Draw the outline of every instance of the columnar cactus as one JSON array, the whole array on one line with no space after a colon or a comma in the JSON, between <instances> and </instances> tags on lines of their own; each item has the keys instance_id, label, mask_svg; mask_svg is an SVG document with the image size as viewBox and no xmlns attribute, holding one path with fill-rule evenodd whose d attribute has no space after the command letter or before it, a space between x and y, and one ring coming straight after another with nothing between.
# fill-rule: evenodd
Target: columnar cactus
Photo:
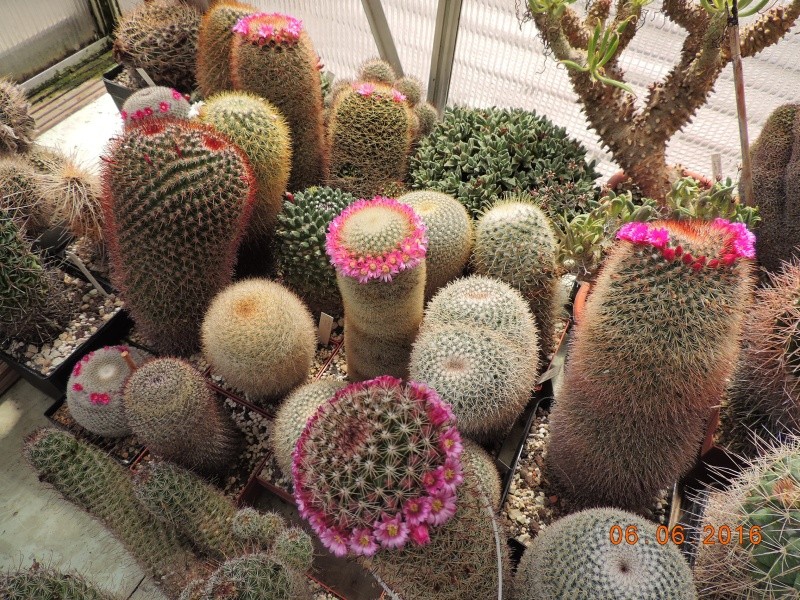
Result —
<instances>
[{"instance_id":1,"label":"columnar cactus","mask_svg":"<svg viewBox=\"0 0 800 600\"><path fill-rule=\"evenodd\" d=\"M419 216L408 206L384 197L376 197L371 200L361 200L348 207L331 223L326 242L326 250L337 272L337 283L343 299L345 312L345 349L347 356L348 377L352 380L362 380L386 374L403 377L407 374L411 347L422 319L426 271L425 258L427 245L426 228Z\"/></svg>"},{"instance_id":2,"label":"columnar cactus","mask_svg":"<svg viewBox=\"0 0 800 600\"><path fill-rule=\"evenodd\" d=\"M232 28L240 19L252 13L256 13L257 9L247 4L231 0L219 0L213 4L203 16L199 27L196 69L196 76L199 89L203 96L207 98L216 93L232 89L233 85L230 72L230 63L231 47L234 34Z\"/></svg>"},{"instance_id":3,"label":"columnar cactus","mask_svg":"<svg viewBox=\"0 0 800 600\"><path fill-rule=\"evenodd\" d=\"M395 549L413 545L424 546L456 512L458 487L463 479L461 464L462 444L449 407L432 388L413 382L406 383L389 375L349 385L320 407L307 424L296 446L293 461L294 494L301 516L308 521L325 546L337 556L353 555L372 556L380 549Z\"/></svg>"},{"instance_id":4,"label":"columnar cactus","mask_svg":"<svg viewBox=\"0 0 800 600\"><path fill-rule=\"evenodd\" d=\"M30 569L0 574L0 596L5 600L115 600L111 595L101 591L78 575L73 573L62 573L34 564Z\"/></svg>"},{"instance_id":5,"label":"columnar cactus","mask_svg":"<svg viewBox=\"0 0 800 600\"><path fill-rule=\"evenodd\" d=\"M308 375L316 348L316 332L312 318L307 308L296 295L278 283L262 279L249 279L237 283L227 288L214 299L204 319L202 330L203 353L215 372L220 374L229 384L245 392L253 399L273 398L283 395L304 381Z\"/></svg>"},{"instance_id":6,"label":"columnar cactus","mask_svg":"<svg viewBox=\"0 0 800 600\"><path fill-rule=\"evenodd\" d=\"M670 542L663 544L657 542L657 524L625 511L608 509L592 509L569 515L556 521L540 533L526 550L520 563L514 583L514 600L548 600L564 598L579 600L614 599L619 600L696 600L697 595L689 566L677 546ZM628 543L623 535L630 527L638 536L637 544ZM621 543L614 543L613 529L617 527L621 528L623 538Z\"/></svg>"},{"instance_id":7,"label":"columnar cactus","mask_svg":"<svg viewBox=\"0 0 800 600\"><path fill-rule=\"evenodd\" d=\"M574 507L606 506L645 512L659 490L669 486L694 465L712 408L719 403L738 356L744 315L751 298L752 280L753 236L743 224L719 219L712 221L664 221L626 224L617 233L620 240L610 253L587 302L571 346L563 385L560 389L550 419L550 444L545 463L552 480ZM614 452L598 452L596 448L613 448Z\"/></svg>"},{"instance_id":8,"label":"columnar cactus","mask_svg":"<svg viewBox=\"0 0 800 600\"><path fill-rule=\"evenodd\" d=\"M0 78L0 155L11 153L17 153L24 152L33 142L36 132L36 126L34 118L30 113L31 107L25 96L23 89L6 78Z\"/></svg>"},{"instance_id":9,"label":"columnar cactus","mask_svg":"<svg viewBox=\"0 0 800 600\"><path fill-rule=\"evenodd\" d=\"M105 161L103 174L105 223L109 252L113 265L112 279L121 292L134 319L153 347L166 354L190 354L198 349L200 323L213 297L230 282L239 241L246 229L254 201L255 185L252 171L243 152L207 125L171 119L149 120L129 129L112 143Z\"/></svg>"},{"instance_id":10,"label":"columnar cactus","mask_svg":"<svg viewBox=\"0 0 800 600\"><path fill-rule=\"evenodd\" d=\"M76 422L90 432L105 437L122 437L132 434L125 411L123 396L125 384L133 371L130 362L137 366L143 364L147 355L143 352L127 346L109 346L89 353L75 364L67 384L66 401L70 413ZM128 353L128 359L124 358L123 353Z\"/></svg>"},{"instance_id":11,"label":"columnar cactus","mask_svg":"<svg viewBox=\"0 0 800 600\"><path fill-rule=\"evenodd\" d=\"M191 105L185 96L173 88L162 86L151 86L136 91L127 98L123 104L120 113L125 125L135 124L149 118L167 118L188 119Z\"/></svg>"},{"instance_id":12,"label":"columnar cactus","mask_svg":"<svg viewBox=\"0 0 800 600\"><path fill-rule=\"evenodd\" d=\"M162 358L153 360L138 368L128 380L124 394L124 404L130 427L137 436L153 453L185 466L214 472L225 467L232 461L240 447L242 436L199 372L187 362L171 358Z\"/></svg>"},{"instance_id":13,"label":"columnar cactus","mask_svg":"<svg viewBox=\"0 0 800 600\"><path fill-rule=\"evenodd\" d=\"M289 184L291 192L318 184L328 177L328 155L324 133L322 91L318 57L300 20L290 16L276 13L255 13L242 18L234 25L231 58L231 78L235 89L252 92L267 99L278 108L289 124L292 141L292 166Z\"/></svg>"},{"instance_id":14,"label":"columnar cactus","mask_svg":"<svg viewBox=\"0 0 800 600\"><path fill-rule=\"evenodd\" d=\"M439 192L425 191L409 192L399 197L398 201L411 206L426 226L429 243L426 256L426 283L425 296L427 301L442 287L462 273L470 257L474 235L472 221L464 207L453 197Z\"/></svg>"}]
</instances>

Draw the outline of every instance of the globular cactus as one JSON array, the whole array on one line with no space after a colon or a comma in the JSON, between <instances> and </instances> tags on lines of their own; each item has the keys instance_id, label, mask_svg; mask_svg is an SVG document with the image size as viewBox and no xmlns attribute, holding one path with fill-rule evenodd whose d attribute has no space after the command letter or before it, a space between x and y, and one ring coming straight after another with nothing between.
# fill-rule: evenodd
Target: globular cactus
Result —
<instances>
[{"instance_id":1,"label":"globular cactus","mask_svg":"<svg viewBox=\"0 0 800 600\"><path fill-rule=\"evenodd\" d=\"M0 155L23 152L32 144L36 134L36 126L34 118L30 113L31 108L22 88L8 79L0 78Z\"/></svg>"},{"instance_id":2,"label":"globular cactus","mask_svg":"<svg viewBox=\"0 0 800 600\"><path fill-rule=\"evenodd\" d=\"M477 222L472 261L476 273L498 278L520 291L529 303L536 321L543 361L547 358L554 344L554 322L556 318L558 281L556 266L557 245L555 235L549 220L539 208L530 202L525 201L526 196L517 196L494 204Z\"/></svg>"},{"instance_id":3,"label":"globular cactus","mask_svg":"<svg viewBox=\"0 0 800 600\"><path fill-rule=\"evenodd\" d=\"M401 181L406 178L408 161L415 133L415 126L413 113L404 95L389 85L364 82L354 82L350 90L339 92L328 117L328 131L330 151L330 185L347 191L361 198L369 198L381 192L386 185L394 181Z\"/></svg>"},{"instance_id":4,"label":"globular cactus","mask_svg":"<svg viewBox=\"0 0 800 600\"><path fill-rule=\"evenodd\" d=\"M794 438L784 445L775 445L762 456L752 461L727 489L711 494L704 509L701 528L708 543L699 544L694 573L701 599L718 600L744 600L767 598L779 600L797 598L800 591L800 439Z\"/></svg>"},{"instance_id":5,"label":"globular cactus","mask_svg":"<svg viewBox=\"0 0 800 600\"><path fill-rule=\"evenodd\" d=\"M245 392L252 398L263 399L281 396L304 381L308 375L316 348L316 332L312 318L307 308L296 295L278 283L263 279L249 279L233 284L218 295L211 304L204 320L202 330L203 353L215 372L221 375L227 383Z\"/></svg>"},{"instance_id":6,"label":"globular cactus","mask_svg":"<svg viewBox=\"0 0 800 600\"><path fill-rule=\"evenodd\" d=\"M282 472L287 475L291 475L292 455L296 444L307 422L314 414L320 406L332 398L341 389L347 384L343 381L328 379L325 379L309 383L298 388L285 399L278 410L274 419L269 440L273 454Z\"/></svg>"},{"instance_id":7,"label":"globular cactus","mask_svg":"<svg viewBox=\"0 0 800 600\"><path fill-rule=\"evenodd\" d=\"M291 130L292 152L292 168L288 186L291 191L301 190L320 183L328 177L328 157L324 131L322 94L319 59L301 21L291 16L275 13L256 13L240 19L233 28L234 33L231 54L231 78L235 89L252 92L269 100L285 117Z\"/></svg>"},{"instance_id":8,"label":"globular cactus","mask_svg":"<svg viewBox=\"0 0 800 600\"><path fill-rule=\"evenodd\" d=\"M78 575L73 573L63 573L50 569L41 567L37 562L30 569L0 574L0 596L5 600L114 600L113 596L102 591L95 587Z\"/></svg>"},{"instance_id":9,"label":"globular cactus","mask_svg":"<svg viewBox=\"0 0 800 600\"><path fill-rule=\"evenodd\" d=\"M427 227L428 245L426 259L426 279L425 297L428 301L439 289L453 279L461 275L470 257L474 235L472 221L464 207L451 196L439 192L425 191L409 192L398 197L398 201L411 206Z\"/></svg>"},{"instance_id":10,"label":"globular cactus","mask_svg":"<svg viewBox=\"0 0 800 600\"><path fill-rule=\"evenodd\" d=\"M125 411L123 396L125 384L135 368L143 363L148 355L142 351L126 346L108 346L89 353L75 364L67 384L66 401L71 415L77 423L91 433L106 437L122 437L132 434Z\"/></svg>"},{"instance_id":11,"label":"globular cactus","mask_svg":"<svg viewBox=\"0 0 800 600\"><path fill-rule=\"evenodd\" d=\"M197 588L188 592L196 595L182 595L181 599L194 600L216 600L220 599L257 600L265 599L274 600L311 600L311 593L307 580L303 574L287 568L277 561L270 554L256 553L230 559L225 562L211 575L202 591Z\"/></svg>"},{"instance_id":12,"label":"globular cactus","mask_svg":"<svg viewBox=\"0 0 800 600\"><path fill-rule=\"evenodd\" d=\"M462 460L474 474L487 496L492 508L496 511L500 511L500 503L502 495L502 482L496 465L494 460L485 449L475 442L465 437L463 440L464 451L462 455Z\"/></svg>"},{"instance_id":13,"label":"globular cactus","mask_svg":"<svg viewBox=\"0 0 800 600\"><path fill-rule=\"evenodd\" d=\"M404 77L397 79L392 83L393 87L406 97L407 102L413 107L417 106L421 102L422 96L422 85L419 80L413 77L405 76Z\"/></svg>"},{"instance_id":14,"label":"globular cactus","mask_svg":"<svg viewBox=\"0 0 800 600\"><path fill-rule=\"evenodd\" d=\"M275 233L277 268L285 284L300 295L314 312L323 311L333 316L340 316L343 310L341 297L336 282L336 272L325 251L325 244L328 227L335 217L356 200L353 195L330 187L313 187L294 194L283 202L283 210L277 215L278 223Z\"/></svg>"},{"instance_id":15,"label":"globular cactus","mask_svg":"<svg viewBox=\"0 0 800 600\"><path fill-rule=\"evenodd\" d=\"M252 13L256 13L257 9L247 4L231 0L221 0L214 3L202 17L199 29L196 63L196 78L201 94L206 98L216 93L232 89L233 85L231 80L230 67L231 46L234 34L232 28L240 19Z\"/></svg>"},{"instance_id":16,"label":"globular cactus","mask_svg":"<svg viewBox=\"0 0 800 600\"><path fill-rule=\"evenodd\" d=\"M54 208L51 197L43 195L42 186L47 176L38 171L23 155L10 154L4 156L0 155L0 210L15 220L22 229L27 239L34 239L46 231L50 226L53 219Z\"/></svg>"},{"instance_id":17,"label":"globular cactus","mask_svg":"<svg viewBox=\"0 0 800 600\"><path fill-rule=\"evenodd\" d=\"M463 479L461 463L462 444L449 407L432 388L415 382L404 383L393 377L383 376L375 379L349 385L320 407L307 424L297 444L293 458L294 495L301 516L308 521L325 546L337 556L354 555L372 556L381 548L394 549L427 544L441 526L456 514L456 492Z\"/></svg>"},{"instance_id":18,"label":"globular cactus","mask_svg":"<svg viewBox=\"0 0 800 600\"><path fill-rule=\"evenodd\" d=\"M719 219L712 221L662 221L626 224L618 232L619 243L612 249L586 303L581 319L574 332L564 378L550 418L550 442L545 465L551 481L574 507L612 506L644 513L662 488L669 487L695 464L712 408L719 403L738 356L744 314L751 301L753 238L744 225ZM613 452L597 452L597 448L613 448Z\"/></svg>"},{"instance_id":19,"label":"globular cactus","mask_svg":"<svg viewBox=\"0 0 800 600\"><path fill-rule=\"evenodd\" d=\"M417 120L417 141L431 134L439 120L439 116L438 112L434 106L426 101L413 107L414 113Z\"/></svg>"},{"instance_id":20,"label":"globular cactus","mask_svg":"<svg viewBox=\"0 0 800 600\"><path fill-rule=\"evenodd\" d=\"M582 511L559 519L539 533L522 557L514 583L514 600L552 600L566 598L582 600L695 600L697 596L690 568L676 545L669 541L665 544L657 542L657 524L625 511L603 508ZM624 537L626 531L635 531L638 536L638 543L628 543ZM624 532L622 542L615 544L612 529L618 527Z\"/></svg>"},{"instance_id":21,"label":"globular cactus","mask_svg":"<svg viewBox=\"0 0 800 600\"><path fill-rule=\"evenodd\" d=\"M178 0L152 0L141 4L120 19L114 32L113 54L116 60L127 68L135 81L140 80L135 68L143 68L156 85L172 87L189 94L195 87L194 68L201 13L194 8Z\"/></svg>"},{"instance_id":22,"label":"globular cactus","mask_svg":"<svg viewBox=\"0 0 800 600\"><path fill-rule=\"evenodd\" d=\"M272 549L273 558L288 569L291 569L302 573L307 571L311 568L314 556L314 547L312 539L305 531L298 527L293 527L282 530L276 537Z\"/></svg>"},{"instance_id":23,"label":"globular cactus","mask_svg":"<svg viewBox=\"0 0 800 600\"><path fill-rule=\"evenodd\" d=\"M231 532L235 539L248 546L255 547L265 551L272 548L278 535L287 528L286 521L276 513L262 513L253 508L247 507L237 511L233 518L231 526Z\"/></svg>"},{"instance_id":24,"label":"globular cactus","mask_svg":"<svg viewBox=\"0 0 800 600\"><path fill-rule=\"evenodd\" d=\"M110 146L104 165L104 212L109 254L113 265L112 278L140 330L154 348L165 354L189 355L199 347L199 326L213 297L230 283L239 241L246 230L255 195L254 176L243 152L209 126L172 119L157 119L130 128Z\"/></svg>"},{"instance_id":25,"label":"globular cactus","mask_svg":"<svg viewBox=\"0 0 800 600\"><path fill-rule=\"evenodd\" d=\"M124 393L124 404L130 427L137 436L153 453L185 466L206 471L217 471L227 466L234 458L240 448L242 436L199 372L187 362L172 358L159 358L146 363L135 371L128 380Z\"/></svg>"},{"instance_id":26,"label":"globular cactus","mask_svg":"<svg viewBox=\"0 0 800 600\"><path fill-rule=\"evenodd\" d=\"M397 75L393 67L387 62L378 58L374 58L366 61L359 67L357 76L360 81L389 85L392 85L397 78Z\"/></svg>"},{"instance_id":27,"label":"globular cactus","mask_svg":"<svg viewBox=\"0 0 800 600\"><path fill-rule=\"evenodd\" d=\"M137 90L126 99L120 111L121 116L125 125L135 124L149 118L167 118L188 119L191 108L189 101L182 93L173 88L162 86L153 86Z\"/></svg>"},{"instance_id":28,"label":"globular cactus","mask_svg":"<svg viewBox=\"0 0 800 600\"><path fill-rule=\"evenodd\" d=\"M174 530L154 521L135 498L131 479L127 471L105 452L63 431L45 428L33 434L26 443L26 456L41 480L51 485L68 500L88 512L103 523L127 548L131 554L149 575L169 593L176 596L186 584L185 577L197 568L195 558L183 545Z\"/></svg>"},{"instance_id":29,"label":"globular cactus","mask_svg":"<svg viewBox=\"0 0 800 600\"><path fill-rule=\"evenodd\" d=\"M407 375L411 347L423 316L424 294L426 273L425 258L427 245L426 228L419 216L408 206L388 198L376 197L371 200L361 200L346 208L330 225L325 248L337 272L337 283L344 303L345 317L344 340L349 380L356 381L386 374L402 377Z\"/></svg>"}]
</instances>

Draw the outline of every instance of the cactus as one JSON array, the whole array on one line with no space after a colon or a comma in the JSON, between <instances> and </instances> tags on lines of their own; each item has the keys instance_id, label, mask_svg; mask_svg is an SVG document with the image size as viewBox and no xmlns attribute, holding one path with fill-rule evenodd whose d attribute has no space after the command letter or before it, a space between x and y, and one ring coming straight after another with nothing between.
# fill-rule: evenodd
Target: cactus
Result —
<instances>
[{"instance_id":1,"label":"cactus","mask_svg":"<svg viewBox=\"0 0 800 600\"><path fill-rule=\"evenodd\" d=\"M411 206L425 224L429 241L426 257L426 277L425 297L428 301L437 291L451 280L461 275L469 259L474 235L472 222L465 208L451 196L437 192L418 191L408 193L398 197L398 201Z\"/></svg>"},{"instance_id":2,"label":"cactus","mask_svg":"<svg viewBox=\"0 0 800 600\"><path fill-rule=\"evenodd\" d=\"M713 221L663 221L626 224L616 234L620 240L607 258L575 330L564 379L550 418L550 442L545 465L550 480L575 507L613 506L638 512L647 510L659 490L669 486L694 466L712 408L719 403L737 358L744 315L751 299L753 238L744 225L721 219ZM614 452L597 452L597 448L613 448Z\"/></svg>"},{"instance_id":3,"label":"cactus","mask_svg":"<svg viewBox=\"0 0 800 600\"><path fill-rule=\"evenodd\" d=\"M419 80L413 77L405 76L395 80L392 85L396 89L405 96L408 102L412 107L416 107L422 100L422 85Z\"/></svg>"},{"instance_id":4,"label":"cactus","mask_svg":"<svg viewBox=\"0 0 800 600\"><path fill-rule=\"evenodd\" d=\"M239 240L244 232L254 203L255 187L252 172L243 152L208 126L171 119L147 121L129 129L112 143L104 165L104 214L109 253L113 265L112 278L140 330L154 348L165 354L189 355L198 348L200 323L214 295L230 283Z\"/></svg>"},{"instance_id":5,"label":"cactus","mask_svg":"<svg viewBox=\"0 0 800 600\"><path fill-rule=\"evenodd\" d=\"M491 330L470 325L429 325L424 322L414 346L409 365L410 378L432 386L452 408L457 418L460 432L473 438L486 439L506 432L527 404L536 382L537 369L536 354L531 355L524 347L514 345L501 335Z\"/></svg>"},{"instance_id":6,"label":"cactus","mask_svg":"<svg viewBox=\"0 0 800 600\"><path fill-rule=\"evenodd\" d=\"M196 596L181 596L187 598L202 600L234 599L241 600L311 600L311 595L306 578L301 574L285 567L268 554L256 553L228 560L219 567L208 580L204 590Z\"/></svg>"},{"instance_id":7,"label":"cactus","mask_svg":"<svg viewBox=\"0 0 800 600\"><path fill-rule=\"evenodd\" d=\"M190 364L179 359L169 358L160 358L151 361L137 369L128 380L124 393L124 404L130 427L137 436L154 453L182 465L207 471L215 471L226 467L236 455L241 443L241 434L207 385L201 374Z\"/></svg>"},{"instance_id":8,"label":"cactus","mask_svg":"<svg viewBox=\"0 0 800 600\"><path fill-rule=\"evenodd\" d=\"M34 118L30 113L31 108L22 87L5 78L0 78L0 155L24 152L33 142L36 132L36 126Z\"/></svg>"},{"instance_id":9,"label":"cactus","mask_svg":"<svg viewBox=\"0 0 800 600\"><path fill-rule=\"evenodd\" d=\"M347 383L337 380L325 379L312 382L298 388L284 400L277 412L273 423L269 441L274 456L282 472L287 475L291 475L292 455L296 444L307 422L320 406L332 398Z\"/></svg>"},{"instance_id":10,"label":"cactus","mask_svg":"<svg viewBox=\"0 0 800 600\"><path fill-rule=\"evenodd\" d=\"M362 81L387 85L392 85L397 78L394 68L387 62L378 58L374 58L364 62L359 68L357 78Z\"/></svg>"},{"instance_id":11,"label":"cactus","mask_svg":"<svg viewBox=\"0 0 800 600\"><path fill-rule=\"evenodd\" d=\"M262 279L251 279L236 283L223 291L212 301L202 327L203 353L215 372L219 373L229 384L245 392L251 397L260 399L281 396L304 381L308 375L316 348L316 332L310 312L296 295L278 283Z\"/></svg>"},{"instance_id":12,"label":"cactus","mask_svg":"<svg viewBox=\"0 0 800 600\"><path fill-rule=\"evenodd\" d=\"M381 548L401 548L408 545L425 545L440 527L456 513L456 491L463 478L460 457L463 448L450 409L432 388L415 382L405 383L388 375L374 379L349 385L320 407L307 424L297 444L293 458L294 495L301 516L308 521L325 546L337 556L354 555L372 556Z\"/></svg>"},{"instance_id":13,"label":"cactus","mask_svg":"<svg viewBox=\"0 0 800 600\"><path fill-rule=\"evenodd\" d=\"M107 454L63 431L45 428L33 434L26 443L26 454L40 480L50 484L69 501L80 507L102 522L126 547L147 573L167 591L176 595L184 587L187 574L196 570L198 565L173 530L153 521L134 496L132 483L127 471Z\"/></svg>"},{"instance_id":14,"label":"cactus","mask_svg":"<svg viewBox=\"0 0 800 600\"><path fill-rule=\"evenodd\" d=\"M342 302L336 282L336 272L325 251L325 242L328 228L332 220L342 211L357 199L350 194L328 187L314 187L294 194L284 201L283 209L278 215L278 224L275 232L277 265L283 282L301 296L315 313L323 311L333 316L341 315L343 311Z\"/></svg>"},{"instance_id":15,"label":"cactus","mask_svg":"<svg viewBox=\"0 0 800 600\"><path fill-rule=\"evenodd\" d=\"M322 94L319 59L301 22L293 17L276 13L256 13L243 18L232 28L234 32L231 55L231 76L235 89L252 92L269 100L285 117L291 130L292 152L292 168L288 187L292 191L300 190L320 183L328 177L328 156L324 132Z\"/></svg>"},{"instance_id":16,"label":"cactus","mask_svg":"<svg viewBox=\"0 0 800 600\"><path fill-rule=\"evenodd\" d=\"M557 598L569 598L575 600L695 600L697 596L690 569L677 546L669 542L665 544L657 543L657 524L628 512L611 509L591 509L572 514L557 520L538 535L524 553L515 578L513 599L518 600L549 600ZM612 531L614 527L637 532L639 542L632 544L623 539L621 543L613 543Z\"/></svg>"},{"instance_id":17,"label":"cactus","mask_svg":"<svg viewBox=\"0 0 800 600\"><path fill-rule=\"evenodd\" d=\"M242 18L258 10L250 5L231 0L221 0L214 3L202 17L199 29L196 68L196 75L198 86L203 97L209 97L214 94L232 89L233 85L231 80L230 65L231 48L233 36L232 27Z\"/></svg>"},{"instance_id":18,"label":"cactus","mask_svg":"<svg viewBox=\"0 0 800 600\"><path fill-rule=\"evenodd\" d=\"M46 177L42 174L37 172L33 165L23 156L13 155L0 155L0 210L12 218L23 228L23 232L28 239L34 239L47 230L50 226L53 217L54 209L51 197L45 196L42 191L42 185Z\"/></svg>"},{"instance_id":19,"label":"cactus","mask_svg":"<svg viewBox=\"0 0 800 600\"><path fill-rule=\"evenodd\" d=\"M554 346L554 324L558 308L557 304L558 278L556 272L557 245L551 224L540 208L527 201L524 195L495 203L480 219L477 224L472 260L476 273L498 278L519 290L529 303L536 321L543 361Z\"/></svg>"},{"instance_id":20,"label":"cactus","mask_svg":"<svg viewBox=\"0 0 800 600\"><path fill-rule=\"evenodd\" d=\"M38 563L34 563L30 569L0 574L0 596L5 600L114 600L114 597L101 591L73 572L68 574L41 567Z\"/></svg>"},{"instance_id":21,"label":"cactus","mask_svg":"<svg viewBox=\"0 0 800 600\"><path fill-rule=\"evenodd\" d=\"M287 568L300 572L306 572L311 568L314 555L314 548L312 539L307 533L298 527L291 527L279 532L274 541L272 552L274 559Z\"/></svg>"},{"instance_id":22,"label":"cactus","mask_svg":"<svg viewBox=\"0 0 800 600\"><path fill-rule=\"evenodd\" d=\"M423 222L410 207L388 198L377 197L371 200L361 200L348 207L331 223L326 242L326 250L337 271L337 283L343 299L345 312L345 330L344 339L349 379L355 381L387 374L403 377L407 374L411 347L423 315L427 239Z\"/></svg>"},{"instance_id":23,"label":"cactus","mask_svg":"<svg viewBox=\"0 0 800 600\"><path fill-rule=\"evenodd\" d=\"M502 482L495 461L484 448L470 439L464 438L463 441L464 451L462 456L464 462L475 475L487 496L491 506L495 511L499 511L502 494Z\"/></svg>"},{"instance_id":24,"label":"cactus","mask_svg":"<svg viewBox=\"0 0 800 600\"><path fill-rule=\"evenodd\" d=\"M149 118L167 118L188 119L191 108L191 105L186 97L177 90L173 88L162 86L153 86L144 88L134 92L125 101L120 111L121 116L126 126L137 123Z\"/></svg>"},{"instance_id":25,"label":"cactus","mask_svg":"<svg viewBox=\"0 0 800 600\"><path fill-rule=\"evenodd\" d=\"M406 178L409 156L415 134L415 124L412 110L402 93L388 85L365 82L354 82L350 90L345 90L338 94L328 116L328 130L331 164L330 185L344 190L364 199L382 192L383 187L393 181L401 181Z\"/></svg>"},{"instance_id":26,"label":"cactus","mask_svg":"<svg viewBox=\"0 0 800 600\"><path fill-rule=\"evenodd\" d=\"M276 538L286 527L286 523L277 513L261 513L255 509L249 507L238 510L234 516L231 526L231 532L235 539L246 545L253 546L265 551L273 546Z\"/></svg>"},{"instance_id":27,"label":"cactus","mask_svg":"<svg viewBox=\"0 0 800 600\"><path fill-rule=\"evenodd\" d=\"M196 9L176 0L152 0L141 4L120 19L114 33L113 53L116 60L126 67L135 81L140 80L135 68L143 68L156 85L176 88L186 94L195 88L194 67L201 14Z\"/></svg>"},{"instance_id":28,"label":"cactus","mask_svg":"<svg viewBox=\"0 0 800 600\"><path fill-rule=\"evenodd\" d=\"M762 456L752 461L726 490L714 493L709 497L703 514L702 527L706 535L711 532L712 544L699 544L695 567L695 576L701 598L719 600L746 600L758 598L785 599L797 598L800 587L800 479L800 439L794 438L784 445L775 445ZM721 543L725 535L730 543Z\"/></svg>"},{"instance_id":29,"label":"cactus","mask_svg":"<svg viewBox=\"0 0 800 600\"><path fill-rule=\"evenodd\" d=\"M427 101L414 106L413 110L417 121L417 139L414 141L418 142L423 138L431 134L439 120L439 114L435 107Z\"/></svg>"},{"instance_id":30,"label":"cactus","mask_svg":"<svg viewBox=\"0 0 800 600\"><path fill-rule=\"evenodd\" d=\"M147 354L136 349L125 346L109 346L89 353L75 364L67 384L66 395L66 402L71 415L77 423L91 433L106 437L124 437L132 433L128 423L123 400L124 385L133 371L129 361L139 366L143 363ZM130 358L126 359L123 354L128 353Z\"/></svg>"}]
</instances>

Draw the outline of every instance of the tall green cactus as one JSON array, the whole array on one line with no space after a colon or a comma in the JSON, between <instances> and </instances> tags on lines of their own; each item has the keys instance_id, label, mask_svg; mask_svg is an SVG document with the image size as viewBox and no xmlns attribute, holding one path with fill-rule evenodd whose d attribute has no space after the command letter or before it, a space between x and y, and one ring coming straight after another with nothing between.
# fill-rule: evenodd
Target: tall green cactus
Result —
<instances>
[{"instance_id":1,"label":"tall green cactus","mask_svg":"<svg viewBox=\"0 0 800 600\"><path fill-rule=\"evenodd\" d=\"M230 60L231 48L234 34L232 28L240 19L252 13L256 13L257 9L247 4L232 0L219 0L213 4L203 16L199 27L196 63L196 78L201 94L207 98L216 93L232 89L233 85L231 80L230 67Z\"/></svg>"}]
</instances>

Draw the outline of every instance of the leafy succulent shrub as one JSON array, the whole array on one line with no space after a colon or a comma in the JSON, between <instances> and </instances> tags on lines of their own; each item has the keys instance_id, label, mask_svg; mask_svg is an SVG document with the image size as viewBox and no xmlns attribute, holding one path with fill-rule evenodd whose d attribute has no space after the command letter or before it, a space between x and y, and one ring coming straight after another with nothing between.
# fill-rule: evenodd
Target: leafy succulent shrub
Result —
<instances>
[{"instance_id":1,"label":"leafy succulent shrub","mask_svg":"<svg viewBox=\"0 0 800 600\"><path fill-rule=\"evenodd\" d=\"M422 139L410 163L410 177L414 189L431 189L454 195L468 210L475 219L506 192L526 192L544 186L584 181L591 182L600 175L594 170L594 163L586 163L586 148L567 136L565 129L556 127L547 119L530 112L518 109L474 109L462 107L445 108L442 121L436 125L430 135ZM565 198L561 205L572 206L571 202Z\"/></svg>"},{"instance_id":2,"label":"leafy succulent shrub","mask_svg":"<svg viewBox=\"0 0 800 600\"><path fill-rule=\"evenodd\" d=\"M244 3L233 0L219 0L213 4L203 16L199 27L196 67L196 74L198 86L203 97L209 97L213 94L232 89L233 85L231 80L230 67L231 47L234 33L232 29L239 20L249 14L258 12L256 8Z\"/></svg>"},{"instance_id":3,"label":"leafy succulent shrub","mask_svg":"<svg viewBox=\"0 0 800 600\"><path fill-rule=\"evenodd\" d=\"M101 591L78 575L73 573L63 573L42 567L36 563L30 569L0 574L0 596L5 600L114 600L112 596Z\"/></svg>"},{"instance_id":4,"label":"leafy succulent shrub","mask_svg":"<svg viewBox=\"0 0 800 600\"><path fill-rule=\"evenodd\" d=\"M5 78L0 78L0 155L24 152L33 142L36 132L36 126L34 118L30 113L31 108L22 87Z\"/></svg>"},{"instance_id":5,"label":"leafy succulent shrub","mask_svg":"<svg viewBox=\"0 0 800 600\"><path fill-rule=\"evenodd\" d=\"M191 106L187 98L176 89L163 86L153 86L137 90L126 99L121 109L120 113L125 125L134 124L148 118L167 118L188 119Z\"/></svg>"}]
</instances>

